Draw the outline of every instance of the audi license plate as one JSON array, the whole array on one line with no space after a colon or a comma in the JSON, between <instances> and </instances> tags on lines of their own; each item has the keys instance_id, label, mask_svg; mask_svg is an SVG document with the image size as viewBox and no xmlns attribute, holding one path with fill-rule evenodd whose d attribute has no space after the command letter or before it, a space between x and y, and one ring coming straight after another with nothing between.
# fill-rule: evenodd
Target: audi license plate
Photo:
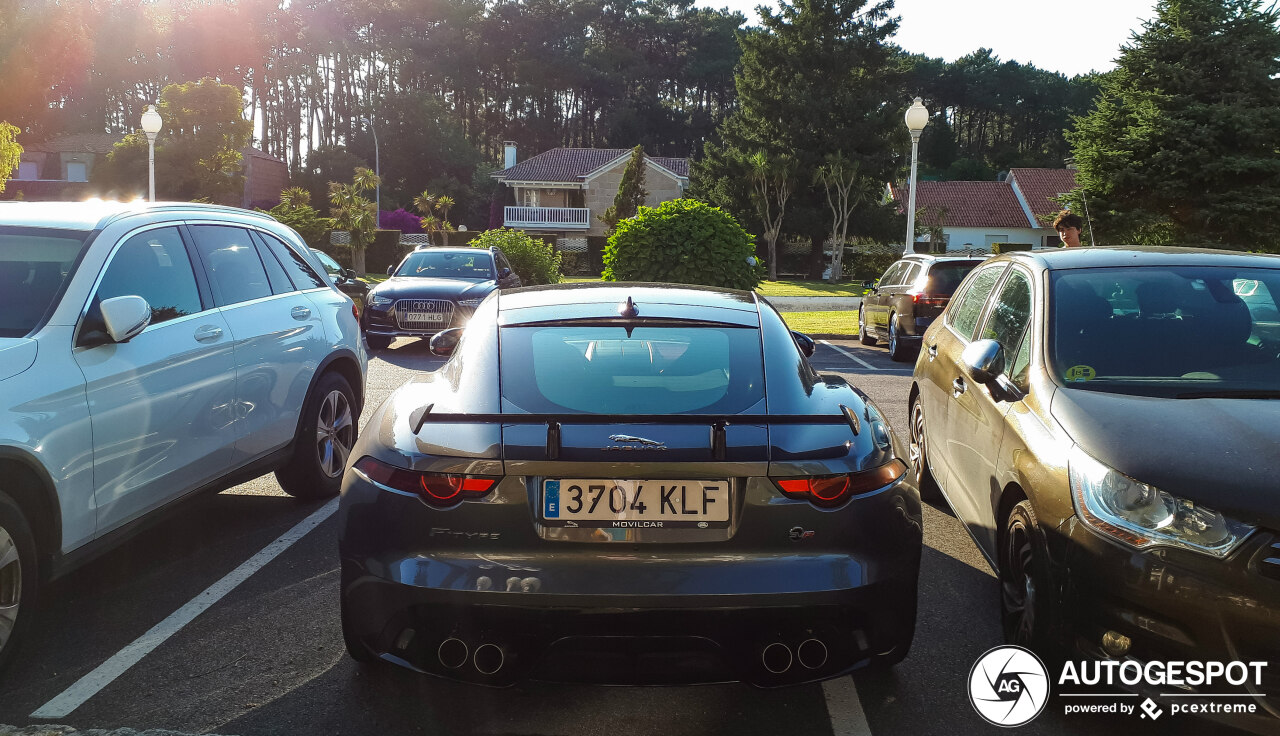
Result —
<instances>
[{"instance_id":1,"label":"audi license plate","mask_svg":"<svg viewBox=\"0 0 1280 736\"><path fill-rule=\"evenodd\" d=\"M444 321L445 317L444 313L420 312L411 311L405 313L403 317L405 322L436 323L440 323Z\"/></svg>"},{"instance_id":2,"label":"audi license plate","mask_svg":"<svg viewBox=\"0 0 1280 736\"><path fill-rule=\"evenodd\" d=\"M547 525L567 527L638 528L700 528L727 527L729 518L729 480L643 480L558 479L543 481L543 519Z\"/></svg>"}]
</instances>

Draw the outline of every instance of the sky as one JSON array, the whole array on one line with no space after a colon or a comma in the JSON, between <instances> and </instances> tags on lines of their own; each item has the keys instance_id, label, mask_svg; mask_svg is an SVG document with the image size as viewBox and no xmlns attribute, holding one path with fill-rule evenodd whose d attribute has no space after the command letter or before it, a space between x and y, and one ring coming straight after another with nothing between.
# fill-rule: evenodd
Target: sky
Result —
<instances>
[{"instance_id":1,"label":"sky","mask_svg":"<svg viewBox=\"0 0 1280 736\"><path fill-rule=\"evenodd\" d=\"M896 0L894 13L901 18L899 30L893 40L908 51L952 61L981 47L991 48L1002 61L1011 60L1070 75L1112 69L1120 48L1154 14L1155 0L1071 0L1065 3L1042 0ZM697 0L696 5L719 8L726 7L743 12L752 24L759 21L754 9L763 0Z\"/></svg>"}]
</instances>

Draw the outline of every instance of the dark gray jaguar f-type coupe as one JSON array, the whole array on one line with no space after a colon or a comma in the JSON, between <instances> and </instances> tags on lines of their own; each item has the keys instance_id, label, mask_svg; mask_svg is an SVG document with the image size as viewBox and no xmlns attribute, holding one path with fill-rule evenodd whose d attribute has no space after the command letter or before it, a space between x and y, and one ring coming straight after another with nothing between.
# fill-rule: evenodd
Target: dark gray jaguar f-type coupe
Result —
<instances>
[{"instance_id":1,"label":"dark gray jaguar f-type coupe","mask_svg":"<svg viewBox=\"0 0 1280 736\"><path fill-rule=\"evenodd\" d=\"M361 661L380 659L435 676L502 686L527 678L615 684L673 684L738 680L769 687L828 679L868 665L890 665L906 655L914 633L922 532L919 492L907 470L907 451L868 397L838 376L816 374L807 359L813 340L789 331L776 311L753 293L647 284L575 285L497 291L481 303L466 328L436 335L431 350L452 356L440 369L405 385L374 411L344 479L340 515L342 629L350 656Z\"/></svg>"}]
</instances>

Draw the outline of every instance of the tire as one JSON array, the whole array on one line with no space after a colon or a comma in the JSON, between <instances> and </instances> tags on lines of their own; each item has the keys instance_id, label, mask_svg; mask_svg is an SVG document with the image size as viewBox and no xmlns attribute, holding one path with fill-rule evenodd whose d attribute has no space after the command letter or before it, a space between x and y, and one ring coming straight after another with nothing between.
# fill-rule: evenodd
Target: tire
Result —
<instances>
[{"instance_id":1,"label":"tire","mask_svg":"<svg viewBox=\"0 0 1280 736\"><path fill-rule=\"evenodd\" d=\"M4 493L0 491L0 673L14 660L16 651L22 644L23 633L33 619L37 593L38 567L35 543L30 527L19 507Z\"/></svg>"},{"instance_id":2,"label":"tire","mask_svg":"<svg viewBox=\"0 0 1280 736\"><path fill-rule=\"evenodd\" d=\"M896 362L906 362L911 356L911 349L900 339L896 325L896 314L891 313L888 321L889 339L888 350L890 359Z\"/></svg>"},{"instance_id":3,"label":"tire","mask_svg":"<svg viewBox=\"0 0 1280 736\"><path fill-rule=\"evenodd\" d=\"M364 337L368 346L372 350L383 350L389 347L393 339L389 336L375 335L366 333Z\"/></svg>"},{"instance_id":4,"label":"tire","mask_svg":"<svg viewBox=\"0 0 1280 736\"><path fill-rule=\"evenodd\" d=\"M865 321L865 309L859 309L858 325L859 331L858 335L860 343L868 346L875 345L878 339L871 335L867 331Z\"/></svg>"},{"instance_id":5,"label":"tire","mask_svg":"<svg viewBox=\"0 0 1280 736\"><path fill-rule=\"evenodd\" d=\"M925 500L940 500L942 496L940 489L928 466L927 445L922 401L918 395L911 403L910 414L909 448L912 472L921 496Z\"/></svg>"},{"instance_id":6,"label":"tire","mask_svg":"<svg viewBox=\"0 0 1280 736\"><path fill-rule=\"evenodd\" d=\"M1062 629L1061 611L1055 603L1054 588L1044 535L1030 501L1024 499L1010 510L999 542L999 581L1001 622L1006 641L1030 649L1048 661L1058 660L1061 656L1058 634Z\"/></svg>"},{"instance_id":7,"label":"tire","mask_svg":"<svg viewBox=\"0 0 1280 736\"><path fill-rule=\"evenodd\" d=\"M336 372L328 372L321 376L306 400L294 445L293 455L285 466L276 471L276 477L287 494L303 500L317 500L332 497L339 492L345 465L357 436L357 414L354 394L346 379Z\"/></svg>"}]
</instances>

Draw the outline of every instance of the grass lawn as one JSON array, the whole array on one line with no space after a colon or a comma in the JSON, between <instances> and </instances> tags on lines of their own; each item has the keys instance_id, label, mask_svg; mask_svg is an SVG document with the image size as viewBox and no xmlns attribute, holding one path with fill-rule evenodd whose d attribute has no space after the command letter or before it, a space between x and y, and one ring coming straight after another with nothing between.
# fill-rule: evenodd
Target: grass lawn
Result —
<instances>
[{"instance_id":1,"label":"grass lawn","mask_svg":"<svg viewBox=\"0 0 1280 736\"><path fill-rule=\"evenodd\" d=\"M856 336L857 332L857 311L818 311L816 312L782 312L781 316L790 328L807 334L822 335Z\"/></svg>"},{"instance_id":2,"label":"grass lawn","mask_svg":"<svg viewBox=\"0 0 1280 736\"><path fill-rule=\"evenodd\" d=\"M849 282L834 284L822 281L790 280L779 280L775 282L764 281L756 289L757 293L767 297L807 297L820 296L853 297L862 296L865 290L860 285ZM563 283L599 282L599 277L565 277Z\"/></svg>"},{"instance_id":3,"label":"grass lawn","mask_svg":"<svg viewBox=\"0 0 1280 736\"><path fill-rule=\"evenodd\" d=\"M359 280L361 280L372 285L379 283L388 279L388 275L384 273L367 273Z\"/></svg>"}]
</instances>

